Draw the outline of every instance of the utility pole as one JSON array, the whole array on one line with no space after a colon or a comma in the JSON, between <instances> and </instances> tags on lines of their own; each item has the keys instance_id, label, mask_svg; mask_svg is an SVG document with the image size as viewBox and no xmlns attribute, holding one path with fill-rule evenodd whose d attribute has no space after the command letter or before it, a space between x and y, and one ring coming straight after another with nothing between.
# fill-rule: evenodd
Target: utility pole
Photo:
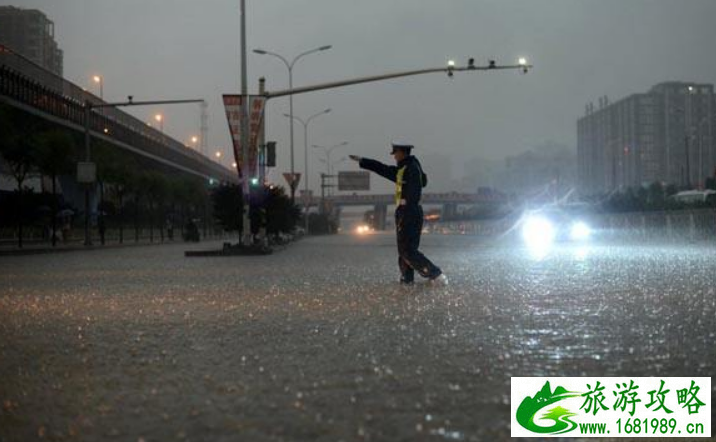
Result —
<instances>
[{"instance_id":1,"label":"utility pole","mask_svg":"<svg viewBox=\"0 0 716 442\"><path fill-rule=\"evenodd\" d=\"M258 139L259 151L259 182L262 187L265 183L266 155L266 149L265 134L266 120L265 116L263 117ZM265 77L260 77L258 91L259 89L259 95L265 94L265 87L266 81ZM263 110L266 112L266 109Z\"/></svg>"},{"instance_id":2,"label":"utility pole","mask_svg":"<svg viewBox=\"0 0 716 442\"><path fill-rule=\"evenodd\" d=\"M263 216L258 216L260 225L259 231L259 239L262 245L263 246L267 246L266 213L266 190L265 181L266 159L265 125L265 118L263 118L258 137L259 150L258 155L259 180L258 189L260 201L260 204L257 210L263 210ZM259 80L259 85L258 89L261 96L265 91L265 87L266 79L262 76Z\"/></svg>"},{"instance_id":3,"label":"utility pole","mask_svg":"<svg viewBox=\"0 0 716 442\"><path fill-rule=\"evenodd\" d=\"M248 119L249 113L248 107L249 103L247 74L246 23L246 0L240 0L241 28L241 92L242 96L241 115L241 139L242 155L241 174L243 194L243 215L242 244L249 243L251 236L250 230L249 209L249 156L248 152L249 146L249 123Z\"/></svg>"}]
</instances>

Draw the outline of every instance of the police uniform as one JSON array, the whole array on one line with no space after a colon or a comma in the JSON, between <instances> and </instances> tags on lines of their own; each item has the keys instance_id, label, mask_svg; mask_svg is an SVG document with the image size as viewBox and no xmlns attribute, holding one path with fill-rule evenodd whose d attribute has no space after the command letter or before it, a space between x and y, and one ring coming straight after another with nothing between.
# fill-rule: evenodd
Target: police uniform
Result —
<instances>
[{"instance_id":1,"label":"police uniform","mask_svg":"<svg viewBox=\"0 0 716 442\"><path fill-rule=\"evenodd\" d=\"M393 143L393 152L397 149L403 149L408 155L395 166L389 166L373 159L361 158L359 164L361 168L372 171L383 177L396 183L395 190L395 202L396 206L395 219L399 259L398 259L402 283L412 283L414 279L414 272L418 271L421 276L434 280L442 275L442 271L418 250L424 219L423 211L420 202L422 190L427 184L427 177L423 171L419 161L414 156L410 155L411 145Z\"/></svg>"}]
</instances>

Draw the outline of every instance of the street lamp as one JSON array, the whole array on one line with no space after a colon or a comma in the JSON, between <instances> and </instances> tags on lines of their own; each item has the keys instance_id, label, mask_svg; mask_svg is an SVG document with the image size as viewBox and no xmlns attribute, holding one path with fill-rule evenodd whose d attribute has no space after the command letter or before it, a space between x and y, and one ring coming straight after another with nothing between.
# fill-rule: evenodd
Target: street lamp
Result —
<instances>
[{"instance_id":1,"label":"street lamp","mask_svg":"<svg viewBox=\"0 0 716 442\"><path fill-rule=\"evenodd\" d=\"M308 136L307 132L309 123L314 119L320 116L331 112L330 108L325 109L325 110L312 115L307 119L305 121L299 117L287 114L282 114L286 117L292 120L294 119L299 121L304 127L304 159L305 165L304 169L305 187L304 186L306 202L305 206L306 216L305 215L306 223L306 230L308 230L308 205L309 185L308 162ZM292 186L292 195L294 192L294 187Z\"/></svg>"},{"instance_id":2,"label":"street lamp","mask_svg":"<svg viewBox=\"0 0 716 442\"><path fill-rule=\"evenodd\" d=\"M330 156L333 151L338 148L345 146L349 144L346 140L344 142L328 147L317 145L312 145L313 148L324 150L325 158L324 162L326 163L327 167L327 174L330 175L331 173L331 169Z\"/></svg>"},{"instance_id":3,"label":"street lamp","mask_svg":"<svg viewBox=\"0 0 716 442\"><path fill-rule=\"evenodd\" d=\"M293 82L292 75L294 66L299 59L310 54L331 49L332 45L326 45L301 53L293 58L290 62L285 58L279 54L261 49L254 49L253 52L260 55L270 55L278 58L287 66L289 77L289 89L293 90ZM289 94L289 99L290 136L290 157L291 173L293 178L295 173L294 152L293 117L293 94ZM294 201L295 195L295 187L291 185L291 200Z\"/></svg>"},{"instance_id":4,"label":"street lamp","mask_svg":"<svg viewBox=\"0 0 716 442\"><path fill-rule=\"evenodd\" d=\"M94 75L93 77L93 81L99 85L100 97L101 100L103 100L103 77L99 75Z\"/></svg>"},{"instance_id":5,"label":"street lamp","mask_svg":"<svg viewBox=\"0 0 716 442\"><path fill-rule=\"evenodd\" d=\"M307 196L308 194L309 183L308 176L308 137L307 132L308 124L314 119L320 116L331 112L331 108L328 108L323 111L317 113L310 116L308 119L304 120L299 117L287 114L283 114L285 117L299 121L304 127L304 158L305 166L304 170L305 180L305 189Z\"/></svg>"},{"instance_id":6,"label":"street lamp","mask_svg":"<svg viewBox=\"0 0 716 442\"><path fill-rule=\"evenodd\" d=\"M163 126L164 120L164 118L162 114L157 114L154 116L155 120L159 123L159 128L160 132L164 132Z\"/></svg>"}]
</instances>

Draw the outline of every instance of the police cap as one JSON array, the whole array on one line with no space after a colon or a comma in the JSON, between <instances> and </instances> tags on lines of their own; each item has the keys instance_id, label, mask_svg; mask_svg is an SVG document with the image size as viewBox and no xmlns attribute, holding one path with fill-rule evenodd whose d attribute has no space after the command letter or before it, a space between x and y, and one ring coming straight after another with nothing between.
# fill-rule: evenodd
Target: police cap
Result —
<instances>
[{"instance_id":1,"label":"police cap","mask_svg":"<svg viewBox=\"0 0 716 442\"><path fill-rule=\"evenodd\" d=\"M391 148L392 148L390 153L393 154L398 150L401 150L409 154L414 147L413 145L402 141L393 141L391 144Z\"/></svg>"}]
</instances>

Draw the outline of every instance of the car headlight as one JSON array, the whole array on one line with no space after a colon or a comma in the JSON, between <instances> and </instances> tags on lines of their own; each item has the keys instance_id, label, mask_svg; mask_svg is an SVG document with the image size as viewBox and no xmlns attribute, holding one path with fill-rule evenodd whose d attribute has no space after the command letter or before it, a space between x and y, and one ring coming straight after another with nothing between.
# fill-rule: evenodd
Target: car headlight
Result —
<instances>
[{"instance_id":1,"label":"car headlight","mask_svg":"<svg viewBox=\"0 0 716 442\"><path fill-rule=\"evenodd\" d=\"M570 231L570 239L578 241L587 239L591 236L592 232L589 226L585 222L579 221L572 224Z\"/></svg>"},{"instance_id":2,"label":"car headlight","mask_svg":"<svg viewBox=\"0 0 716 442\"><path fill-rule=\"evenodd\" d=\"M524 222L522 229L523 240L531 247L545 247L550 245L555 240L556 232L552 222L545 218L540 216L529 216Z\"/></svg>"}]
</instances>

